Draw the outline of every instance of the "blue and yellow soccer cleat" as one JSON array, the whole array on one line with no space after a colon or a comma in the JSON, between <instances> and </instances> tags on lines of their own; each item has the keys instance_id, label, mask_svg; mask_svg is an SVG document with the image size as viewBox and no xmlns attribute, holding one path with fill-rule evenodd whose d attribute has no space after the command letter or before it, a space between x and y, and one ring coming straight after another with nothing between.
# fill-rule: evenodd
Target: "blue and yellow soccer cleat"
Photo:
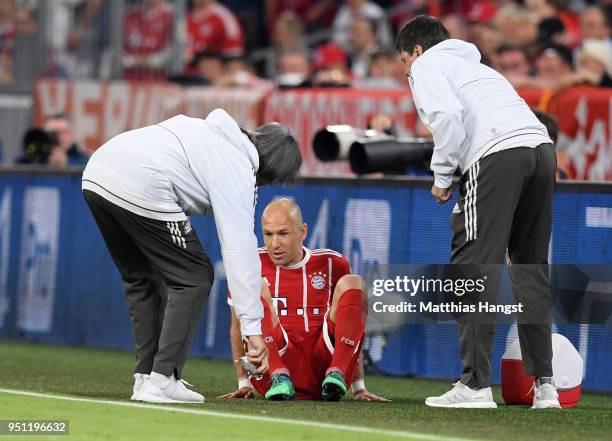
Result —
<instances>
[{"instance_id":1,"label":"blue and yellow soccer cleat","mask_svg":"<svg viewBox=\"0 0 612 441\"><path fill-rule=\"evenodd\" d=\"M270 381L272 383L270 388L265 395L266 400L278 401L295 400L295 390L291 380L289 376L285 374L273 374Z\"/></svg>"},{"instance_id":2,"label":"blue and yellow soccer cleat","mask_svg":"<svg viewBox=\"0 0 612 441\"><path fill-rule=\"evenodd\" d=\"M334 370L327 374L322 384L322 401L338 401L346 394L347 388L344 379L343 375L339 370Z\"/></svg>"}]
</instances>

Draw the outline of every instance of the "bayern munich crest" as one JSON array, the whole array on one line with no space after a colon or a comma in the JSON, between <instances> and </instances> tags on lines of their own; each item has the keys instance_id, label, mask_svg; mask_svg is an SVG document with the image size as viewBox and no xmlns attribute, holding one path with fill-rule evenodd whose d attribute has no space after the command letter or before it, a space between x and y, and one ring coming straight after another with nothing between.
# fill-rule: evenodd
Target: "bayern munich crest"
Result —
<instances>
[{"instance_id":1,"label":"bayern munich crest","mask_svg":"<svg viewBox=\"0 0 612 441\"><path fill-rule=\"evenodd\" d=\"M317 274L312 277L311 281L311 285L316 289L323 289L325 286L325 278L321 275Z\"/></svg>"}]
</instances>

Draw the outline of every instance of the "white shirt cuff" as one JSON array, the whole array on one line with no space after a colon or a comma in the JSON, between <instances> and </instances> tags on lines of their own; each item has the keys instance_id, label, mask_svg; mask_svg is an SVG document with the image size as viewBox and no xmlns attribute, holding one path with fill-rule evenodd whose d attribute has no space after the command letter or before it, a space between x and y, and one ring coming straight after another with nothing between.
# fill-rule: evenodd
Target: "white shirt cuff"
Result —
<instances>
[{"instance_id":1,"label":"white shirt cuff","mask_svg":"<svg viewBox=\"0 0 612 441\"><path fill-rule=\"evenodd\" d=\"M451 187L452 183L452 175L443 175L435 174L435 176L434 185L439 188L447 188Z\"/></svg>"},{"instance_id":2,"label":"white shirt cuff","mask_svg":"<svg viewBox=\"0 0 612 441\"><path fill-rule=\"evenodd\" d=\"M262 335L261 326L261 319L240 319L241 328L241 332L242 336L246 337L256 335Z\"/></svg>"}]
</instances>

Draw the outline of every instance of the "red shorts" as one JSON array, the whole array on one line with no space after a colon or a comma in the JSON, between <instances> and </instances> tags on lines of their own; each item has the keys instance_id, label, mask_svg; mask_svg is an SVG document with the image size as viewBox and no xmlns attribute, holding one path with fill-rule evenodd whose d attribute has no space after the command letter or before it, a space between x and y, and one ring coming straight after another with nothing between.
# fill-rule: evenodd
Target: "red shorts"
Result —
<instances>
[{"instance_id":1,"label":"red shorts","mask_svg":"<svg viewBox=\"0 0 612 441\"><path fill-rule=\"evenodd\" d=\"M275 329L275 340L284 364L289 371L296 393L296 400L320 400L323 380L332 360L334 339L333 334L335 325L327 315L323 326L308 333L293 334L289 338L279 322ZM265 395L270 386L270 378L267 372L259 381L251 376L250 380L253 386L261 395ZM351 384L354 378L363 339L362 338L349 367L345 380L347 385Z\"/></svg>"}]
</instances>

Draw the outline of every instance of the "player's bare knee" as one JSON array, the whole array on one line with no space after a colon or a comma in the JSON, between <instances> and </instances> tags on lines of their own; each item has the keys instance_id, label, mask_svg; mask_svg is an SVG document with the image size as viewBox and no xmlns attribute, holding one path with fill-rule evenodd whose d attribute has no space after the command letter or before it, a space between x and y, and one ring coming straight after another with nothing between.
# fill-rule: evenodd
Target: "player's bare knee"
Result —
<instances>
[{"instance_id":1,"label":"player's bare knee","mask_svg":"<svg viewBox=\"0 0 612 441\"><path fill-rule=\"evenodd\" d=\"M341 277L338 281L335 288L333 296L332 305L330 312L330 317L332 322L336 323L336 316L340 299L344 297L349 292L351 297L356 295L361 296L361 302L367 302L367 291L364 286L363 280L360 276L353 274L348 274ZM352 303L355 300L351 300Z\"/></svg>"},{"instance_id":2,"label":"player's bare knee","mask_svg":"<svg viewBox=\"0 0 612 441\"><path fill-rule=\"evenodd\" d=\"M363 289L363 281L360 275L352 274L346 274L339 279L336 286L336 289L342 292L352 289Z\"/></svg>"},{"instance_id":3,"label":"player's bare knee","mask_svg":"<svg viewBox=\"0 0 612 441\"><path fill-rule=\"evenodd\" d=\"M339 279L336 285L335 291L338 297L342 295L346 292L350 290L361 290L362 296L365 295L366 290L364 288L363 284L363 280L360 275L350 274L346 274Z\"/></svg>"}]
</instances>

